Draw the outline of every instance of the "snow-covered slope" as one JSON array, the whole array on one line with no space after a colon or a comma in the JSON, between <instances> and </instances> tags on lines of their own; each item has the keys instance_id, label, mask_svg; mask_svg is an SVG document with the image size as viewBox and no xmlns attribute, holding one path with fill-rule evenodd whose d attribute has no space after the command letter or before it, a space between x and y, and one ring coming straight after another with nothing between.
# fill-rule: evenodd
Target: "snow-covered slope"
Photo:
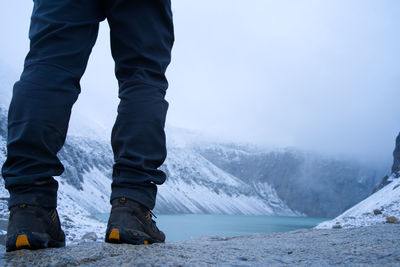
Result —
<instances>
[{"instance_id":1,"label":"snow-covered slope","mask_svg":"<svg viewBox=\"0 0 400 267\"><path fill-rule=\"evenodd\" d=\"M189 148L176 148L170 147L168 157L162 169L167 173L168 179L165 184L159 187L159 193L155 210L160 212L177 213L202 213L225 214L247 214L270 215L301 215L289 209L283 201L277 196L276 192L272 187L268 186L264 187L265 196L261 197L257 194L253 187L220 169L206 159L194 150Z\"/></svg>"},{"instance_id":2,"label":"snow-covered slope","mask_svg":"<svg viewBox=\"0 0 400 267\"><path fill-rule=\"evenodd\" d=\"M264 192L257 190L265 184L274 188L279 196L292 210L296 210L313 217L320 217L331 218L337 216L350 207L369 196L385 172L368 164L357 161L320 155L297 150L292 148L271 150L242 144L212 143L198 144L196 150L204 157L221 169L240 179L247 184L252 185L255 190L261 196Z\"/></svg>"},{"instance_id":3,"label":"snow-covered slope","mask_svg":"<svg viewBox=\"0 0 400 267\"><path fill-rule=\"evenodd\" d=\"M399 220L400 218L400 178L395 178L392 175L390 178L391 182L384 187L342 214L334 219L329 221L323 222L315 227L321 229L336 227L350 228L354 227L367 226L386 223L386 218L393 216ZM375 209L378 214L373 213Z\"/></svg>"},{"instance_id":4,"label":"snow-covered slope","mask_svg":"<svg viewBox=\"0 0 400 267\"><path fill-rule=\"evenodd\" d=\"M168 130L168 156L162 168L167 174L168 178L165 184L159 187L155 212L159 214L172 213L248 214L267 215L303 215L289 206L287 200L283 201L277 190L288 187L291 183L296 182L297 176L289 176L295 180L281 180L289 170L296 170L296 165L290 164L298 161L298 154L285 151L264 151L258 147L238 144L224 144L200 135L180 129L173 129ZM59 156L66 169L62 176L56 178L60 184L58 198L59 211L63 226L67 233L69 240L79 240L85 233L94 231L99 237L103 236L105 227L104 223L97 220L94 215L108 212L110 208L109 200L113 157L109 141L86 136L75 136L69 135L66 143ZM5 160L6 112L5 108L0 108L0 165ZM6 200L8 195L1 178L0 183L0 214L5 220L7 217ZM256 179L265 172L281 181L279 186L274 185L266 179ZM234 167L234 172L227 171ZM331 168L329 172L339 168ZM354 187L352 183L351 187L354 192ZM309 172L315 176L315 172ZM348 184L343 185L347 188Z\"/></svg>"},{"instance_id":5,"label":"snow-covered slope","mask_svg":"<svg viewBox=\"0 0 400 267\"><path fill-rule=\"evenodd\" d=\"M169 148L169 155L162 169L169 175L165 184L159 187L155 212L159 214L166 213L200 213L282 215L302 215L299 213L291 210L281 201L272 187L266 187L264 198L257 195L251 187L235 177L224 172L195 152L187 148ZM110 207L109 203L111 176L112 155L109 144L77 137L69 137L66 145L59 155L67 171L62 176L57 178L60 183L58 199L59 211L65 231L69 240L80 240L85 233L94 232L100 238L104 235L105 224L94 217L96 214L109 212Z\"/></svg>"},{"instance_id":6,"label":"snow-covered slope","mask_svg":"<svg viewBox=\"0 0 400 267\"><path fill-rule=\"evenodd\" d=\"M67 236L68 242L79 241L87 233L96 233L98 238L103 238L105 231L105 224L92 215L99 213L104 213L109 211L109 200L111 178L105 176L105 162L100 161L102 156L89 149L93 144L86 140L78 143L75 138L69 138L69 141L60 155L66 170L62 177L56 177L60 184L58 195L58 209L63 228ZM7 199L9 196L8 192L4 187L4 181L0 178L0 237L6 234L5 227L8 216ZM4 136L0 135L0 166L3 165L5 158L5 148L6 144ZM99 148L93 149L99 151ZM4 110L0 110L4 114Z\"/></svg>"},{"instance_id":7,"label":"snow-covered slope","mask_svg":"<svg viewBox=\"0 0 400 267\"><path fill-rule=\"evenodd\" d=\"M253 187L234 176L225 172L206 159L190 146L174 143L169 145L167 160L161 168L169 175L166 183L160 187L155 210L156 213L197 213L278 215L302 215L290 209L278 196L274 188L267 184L260 185L261 196ZM63 226L69 241L78 240L88 232L95 232L100 239L104 234L105 224L94 217L96 214L109 212L110 207L109 200L111 186L111 174L113 159L110 143L102 140L94 140L88 137L76 136L68 136L66 143L59 155L60 159L65 167L65 173L60 177L55 177L59 181L58 208ZM5 161L5 126L6 110L0 108L0 147L0 165ZM8 193L4 188L4 181L0 179L0 214L3 219L7 218L6 198L8 198Z\"/></svg>"}]
</instances>

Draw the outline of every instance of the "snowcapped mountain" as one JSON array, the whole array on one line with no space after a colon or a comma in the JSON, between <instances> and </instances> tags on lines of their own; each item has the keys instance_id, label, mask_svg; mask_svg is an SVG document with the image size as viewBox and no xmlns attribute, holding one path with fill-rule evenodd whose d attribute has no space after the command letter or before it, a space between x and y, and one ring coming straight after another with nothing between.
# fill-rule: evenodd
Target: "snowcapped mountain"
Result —
<instances>
[{"instance_id":1,"label":"snowcapped mountain","mask_svg":"<svg viewBox=\"0 0 400 267\"><path fill-rule=\"evenodd\" d=\"M290 210L277 195L272 187L264 187L264 198L260 197L253 188L239 179L225 172L214 165L190 147L169 147L167 159L161 169L167 173L168 179L159 189L155 211L157 213L191 213L236 214L281 215L299 215L300 213ZM65 193L69 198L78 203L92 214L107 212L109 208L108 199L110 194L111 172L113 159L110 145L105 142L91 140L87 138L69 136L65 146L60 153L60 158L64 165L66 170L59 180L61 184L60 191Z\"/></svg>"},{"instance_id":2,"label":"snowcapped mountain","mask_svg":"<svg viewBox=\"0 0 400 267\"><path fill-rule=\"evenodd\" d=\"M217 167L205 158L192 147L171 142L168 152L168 157L162 168L169 175L166 183L160 187L155 210L156 213L198 213L231 214L284 215L291 216L302 214L289 208L278 196L273 187L266 185L258 190L263 192L262 196L250 185ZM64 229L69 240L78 240L87 232L103 233L105 228L104 223L96 219L94 215L108 212L110 208L109 200L111 185L111 174L113 159L111 148L108 142L78 136L68 136L65 145L59 154L60 159L65 167L65 171L61 177L55 177L60 182L58 197L58 208ZM4 163L6 151L6 112L5 108L0 108L0 164ZM0 179L0 201L1 213L3 220L7 218L6 200L8 193L4 188L4 181Z\"/></svg>"},{"instance_id":3,"label":"snowcapped mountain","mask_svg":"<svg viewBox=\"0 0 400 267\"><path fill-rule=\"evenodd\" d=\"M244 214L297 216L305 214L310 215L326 212L343 212L343 206L353 205L376 185L374 171L361 172L361 166L310 155L289 149L269 150L252 145L227 143L182 129L167 127L168 156L162 168L167 174L168 178L164 185L160 186L155 210L157 214L180 213ZM60 177L56 177L60 184L58 197L59 213L69 240L78 240L87 232L103 233L105 226L93 215L109 212L110 207L109 200L113 157L109 142L94 135L80 136L68 135L65 146L58 155L65 167L65 173ZM6 152L5 148L6 128L6 108L0 108L0 165L4 162ZM1 217L7 218L6 198L8 194L0 180L0 199Z\"/></svg>"},{"instance_id":4,"label":"snowcapped mountain","mask_svg":"<svg viewBox=\"0 0 400 267\"><path fill-rule=\"evenodd\" d=\"M292 210L296 210L313 217L332 217L336 216L356 203L369 196L373 189L379 181L383 174L380 170L359 162L342 159L337 159L305 152L293 149L270 150L244 145L218 143L197 147L197 151L203 156L218 167L240 179L253 187L262 198L262 188L272 186L278 195Z\"/></svg>"},{"instance_id":5,"label":"snowcapped mountain","mask_svg":"<svg viewBox=\"0 0 400 267\"><path fill-rule=\"evenodd\" d=\"M351 228L363 226L367 226L386 223L390 221L393 223L397 222L398 223L400 219L400 178L396 178L393 174L389 179L389 183L381 189L345 212L332 220L320 223L316 228L320 229L341 228Z\"/></svg>"},{"instance_id":6,"label":"snowcapped mountain","mask_svg":"<svg viewBox=\"0 0 400 267\"><path fill-rule=\"evenodd\" d=\"M324 229L327 228L350 228L363 226L367 226L385 223L400 223L400 132L396 139L395 147L393 155L392 175L384 177L379 185L374 190L373 194L353 207L349 209L342 214L332 220L321 223L316 228Z\"/></svg>"},{"instance_id":7,"label":"snowcapped mountain","mask_svg":"<svg viewBox=\"0 0 400 267\"><path fill-rule=\"evenodd\" d=\"M155 210L159 212L176 213L202 213L225 214L247 214L270 215L300 215L300 213L292 211L277 195L275 190L269 186L263 189L266 197L262 197L258 195L252 186L218 168L193 149L189 148L177 148L169 147L169 154L165 163L162 168L168 175L167 183L159 188L159 193L156 208Z\"/></svg>"}]
</instances>

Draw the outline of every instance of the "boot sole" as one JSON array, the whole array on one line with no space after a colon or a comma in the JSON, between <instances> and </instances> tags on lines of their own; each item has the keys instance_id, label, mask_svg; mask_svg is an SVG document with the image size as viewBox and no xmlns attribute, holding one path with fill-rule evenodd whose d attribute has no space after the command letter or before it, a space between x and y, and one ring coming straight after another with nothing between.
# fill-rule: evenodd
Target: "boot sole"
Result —
<instances>
[{"instance_id":1,"label":"boot sole","mask_svg":"<svg viewBox=\"0 0 400 267\"><path fill-rule=\"evenodd\" d=\"M146 245L156 243L162 243L162 241L157 240L150 237L150 236L143 232L135 230L125 231L124 229L116 227L114 227L107 231L106 235L105 242L109 243L120 244L124 243L128 244L137 245Z\"/></svg>"},{"instance_id":2,"label":"boot sole","mask_svg":"<svg viewBox=\"0 0 400 267\"><path fill-rule=\"evenodd\" d=\"M8 252L23 249L28 249L33 250L47 248L57 248L65 246L65 240L63 241L52 239L50 235L46 233L30 232L26 231L22 231L7 238L6 245L6 251Z\"/></svg>"}]
</instances>

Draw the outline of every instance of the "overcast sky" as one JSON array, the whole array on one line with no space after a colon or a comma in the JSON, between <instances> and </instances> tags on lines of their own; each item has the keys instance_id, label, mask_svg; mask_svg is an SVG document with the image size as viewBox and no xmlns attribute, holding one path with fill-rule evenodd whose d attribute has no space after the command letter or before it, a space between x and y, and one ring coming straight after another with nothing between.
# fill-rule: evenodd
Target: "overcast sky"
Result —
<instances>
[{"instance_id":1,"label":"overcast sky","mask_svg":"<svg viewBox=\"0 0 400 267\"><path fill-rule=\"evenodd\" d=\"M167 74L170 82L167 97L170 104L167 123L174 126L197 130L234 140L250 142L276 147L292 146L325 153L350 155L378 161L390 161L395 138L400 129L400 0L321 0L317 1L217 0L192 1L188 0L172 0L175 24L176 41L173 52L173 59ZM91 56L87 71L82 80L82 94L74 109L72 121L83 117L90 118L107 127L111 126L115 116L117 102L117 85L113 73L113 63L109 50L108 25L102 23L97 43ZM27 37L32 0L0 0L2 9L0 20L0 64L14 73L16 79L20 72L29 44Z\"/></svg>"}]
</instances>

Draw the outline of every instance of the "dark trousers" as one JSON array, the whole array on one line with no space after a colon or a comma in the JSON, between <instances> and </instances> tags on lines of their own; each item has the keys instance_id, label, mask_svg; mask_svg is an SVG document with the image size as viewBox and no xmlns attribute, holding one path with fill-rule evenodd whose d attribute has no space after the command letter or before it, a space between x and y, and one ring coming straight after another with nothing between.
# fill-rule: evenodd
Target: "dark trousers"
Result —
<instances>
[{"instance_id":1,"label":"dark trousers","mask_svg":"<svg viewBox=\"0 0 400 267\"><path fill-rule=\"evenodd\" d=\"M9 110L8 125L7 159L1 171L10 194L9 206L28 204L56 208L58 183L53 177L61 175L64 169L57 156L65 141L72 106L80 93L80 80L85 70L89 56L98 34L99 22L107 19L110 29L112 55L115 61L115 72L119 85L119 99L118 114L112 132L111 140L115 161L113 169L113 176L111 200L120 197L125 197L138 201L150 209L154 207L158 184L162 184L166 178L165 173L158 169L165 159L166 153L164 126L168 104L164 97L168 85L165 74L171 55L171 49L174 41L171 4L168 0L35 0L29 33L30 41L30 50L26 58L23 72L20 79L14 86L12 99Z\"/></svg>"}]
</instances>

